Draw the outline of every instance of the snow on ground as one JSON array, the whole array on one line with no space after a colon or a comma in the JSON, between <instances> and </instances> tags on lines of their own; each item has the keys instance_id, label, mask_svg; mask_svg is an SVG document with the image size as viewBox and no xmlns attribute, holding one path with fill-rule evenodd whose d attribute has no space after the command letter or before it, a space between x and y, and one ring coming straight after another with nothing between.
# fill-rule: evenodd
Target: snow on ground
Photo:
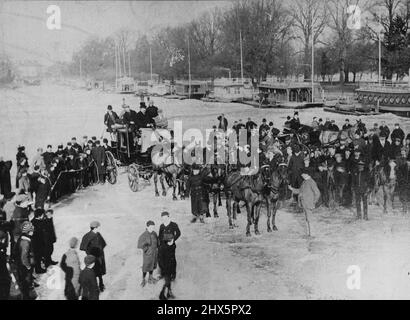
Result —
<instances>
[{"instance_id":1,"label":"snow on ground","mask_svg":"<svg viewBox=\"0 0 410 320\"><path fill-rule=\"evenodd\" d=\"M101 299L157 299L162 284L140 288L142 255L136 247L138 235L144 231L146 220L153 219L159 228L161 211L168 210L173 220L179 224L183 235L177 242L177 278L173 289L178 299L359 299L410 299L410 253L410 225L408 217L402 217L397 208L394 215L384 216L378 207L370 206L370 222L354 221L354 211L318 209L311 221L313 238L306 239L303 215L293 213L286 204L277 214L278 232L271 234L266 233L266 215L263 208L260 223L261 236L245 237L246 218L243 212L239 217L239 228L229 231L225 208L220 207L220 219L209 218L204 225L190 223L190 201L172 201L170 189L166 197L155 198L152 184L135 193L129 190L125 171L121 170L118 183L113 186L107 184L91 187L63 200L55 208L55 221L58 240L53 258L58 261L67 249L69 239L73 236L80 237L88 231L89 222L98 219L102 225L101 231L107 242L106 255L108 273L105 278L107 290L102 294ZM38 147L68 141L73 135L79 138L84 134L100 136L103 128L102 119L107 105L111 103L118 112L123 96L48 84L40 86L0 91L0 155L13 159L17 144L25 144L30 158ZM292 110L256 109L242 104L223 104L184 100L170 100L155 98L156 104L163 108L169 118L182 119L184 128L211 128L220 112L224 112L229 120L250 117L258 122L264 117L280 126ZM58 267L53 267L48 274L40 277L40 299L63 299L63 279ZM384 119L390 127L397 121L410 133L410 120L386 114L362 119L369 126ZM346 270L352 265L360 266L361 273L361 290L349 290L346 285L349 275ZM309 123L314 115L333 118L341 125L346 116L326 113L319 109L300 111L301 121ZM139 105L139 98L125 96L127 103L133 106Z\"/></svg>"}]
</instances>

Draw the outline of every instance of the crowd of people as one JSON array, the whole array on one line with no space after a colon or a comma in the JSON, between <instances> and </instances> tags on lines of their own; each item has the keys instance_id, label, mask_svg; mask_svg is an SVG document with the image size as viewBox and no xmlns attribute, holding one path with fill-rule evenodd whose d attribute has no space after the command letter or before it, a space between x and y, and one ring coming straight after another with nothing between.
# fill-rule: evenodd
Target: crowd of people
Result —
<instances>
[{"instance_id":1,"label":"crowd of people","mask_svg":"<svg viewBox=\"0 0 410 320\"><path fill-rule=\"evenodd\" d=\"M52 257L54 246L57 240L53 219L53 210L49 208L52 202L57 202L61 196L73 193L77 190L96 183L104 184L106 177L106 155L105 151L110 149L107 138L100 142L95 136L90 139L85 135L80 143L74 136L66 145L58 145L57 150L53 150L52 146L48 145L45 152L40 147L30 162L26 154L24 146L19 146L16 155L17 170L14 189L11 180L12 161L0 160L0 287L1 299L36 299L36 275L40 275L46 272L48 267L58 264ZM102 276L105 272L105 265L103 253L104 240L96 231L100 223L94 222L91 226L90 234L84 238L80 248L88 254L85 260L87 270L79 272L80 264L76 264L74 251L77 244L75 240L70 241L71 250L66 253L61 263L61 267L66 273L66 285L73 284L65 292L67 299L74 299L80 296L84 299L98 299L98 293L104 290ZM98 278L98 284L95 289L94 283Z\"/></svg>"},{"instance_id":2,"label":"crowd of people","mask_svg":"<svg viewBox=\"0 0 410 320\"><path fill-rule=\"evenodd\" d=\"M52 257L54 246L57 240L53 219L53 211L50 207L51 202L57 202L59 198L96 183L105 184L107 160L105 151L113 151L107 139L99 140L94 136L90 139L85 135L80 143L74 136L66 145L60 144L55 151L49 144L45 152L40 147L30 162L23 146L18 146L16 157L17 169L14 189L11 180L12 161L0 160L0 299L36 299L36 276L45 273L48 267L58 264ZM79 249L86 253L84 260L85 267L82 271L77 249L79 240L75 237L70 240L68 250L61 259L60 266L65 273L65 295L68 300L75 300L80 297L84 300L96 300L104 289L103 276L106 272L104 253L105 241L99 232L100 223L95 221L90 224L90 230L82 239ZM118 116L109 105L103 119L108 133L112 133L118 125L125 125L134 130L146 127L167 127L167 121L161 110L154 106L153 101L148 98L148 108L143 101L140 105L140 112L136 113L123 101L123 112ZM179 236L175 230L180 231L174 222L167 221L164 213L164 222L160 230L158 243L160 248L158 252L162 276L166 279L161 298L172 297L171 283L175 278L176 261L175 256L175 242ZM149 282L154 282L151 269ZM171 230L175 236L170 241ZM164 240L165 233L168 240Z\"/></svg>"},{"instance_id":3,"label":"crowd of people","mask_svg":"<svg viewBox=\"0 0 410 320\"><path fill-rule=\"evenodd\" d=\"M245 124L240 120L234 122L232 129L236 131L245 128L250 136L252 131L259 130L259 168L267 164L274 171L281 165L286 165L291 189L295 200L299 199L297 193L303 181L302 173L309 176L316 182L321 194L319 203L329 207L340 206L349 207L355 203L358 218L368 219L368 209L369 195L373 195L371 200L383 204L385 212L391 211L394 196L397 192L403 205L403 211L407 213L407 208L410 201L410 133L406 135L398 122L391 131L383 120L380 125L376 123L369 130L360 118L353 125L348 118L340 128L335 121L328 118L324 121L314 116L310 124L301 124L297 110L292 117L288 116L282 132L274 126L273 122L268 122L264 118L259 126L249 118ZM218 119L218 128L226 131L228 127L228 122L222 114ZM323 141L324 133L336 133L334 141ZM379 188L382 192L383 199L378 199L376 194ZM303 138L303 132L309 132L307 139ZM309 135L317 138L309 140Z\"/></svg>"},{"instance_id":4,"label":"crowd of people","mask_svg":"<svg viewBox=\"0 0 410 320\"><path fill-rule=\"evenodd\" d=\"M410 134L406 134L397 122L392 131L384 122L369 129L359 119L353 125L348 118L340 128L334 120L313 118L311 124L302 125L297 111L292 117L287 117L283 131L274 126L274 122L263 119L259 125L251 119L234 121L231 127L227 118L222 113L213 129L238 133L243 129L248 133L248 145L243 147L236 145L237 151L249 153L249 138L258 133L259 168L268 166L272 172L282 166L286 166L289 187L284 191L286 198L294 198L295 208L311 211L320 204L329 207L341 206L349 207L355 204L358 218L368 220L368 207L369 197L379 186L383 191L385 212L389 209L386 203L392 204L394 195L397 190L405 212L410 201ZM49 267L58 263L52 259L53 249L57 239L54 227L53 214L48 202L56 201L62 196L95 183L104 183L106 178L106 150L113 151L106 138L101 142L94 136L89 140L85 135L80 143L74 136L65 146L59 145L55 151L49 144L45 152L39 147L36 154L29 162L24 146L19 146L16 157L17 169L14 193L11 181L12 162L0 159L0 270L0 299L13 298L13 282L19 285L22 299L35 299L36 275L45 273ZM98 299L100 292L104 291L103 276L106 272L104 250L106 243L99 231L100 223L95 221L90 224L90 230L82 239L79 249L87 253L84 262L86 268L82 270L77 249L79 239L71 238L67 252L61 258L60 265L66 276L65 297L70 300L83 299ZM142 286L158 282L152 273L159 265L161 277L165 280L159 299L174 298L170 284L176 277L175 241L182 235L177 224L171 221L168 212L162 212L162 222L158 234L154 231L156 223L151 220L146 223L146 231L138 238L138 248L143 249ZM138 114L123 102L123 112L118 116L109 105L103 121L109 133L113 133L119 125L125 125L133 129L167 127L167 121L152 101L148 100L148 107L141 101ZM194 163L186 191L191 194L193 222L198 218L203 222L203 214L209 215L209 193L216 183L199 175L201 169ZM313 141L310 137L321 137L324 132L338 132L337 139L325 142L319 138ZM217 140L210 139L207 143L212 146ZM308 138L302 136L307 126ZM238 164L246 167L250 164Z\"/></svg>"}]
</instances>

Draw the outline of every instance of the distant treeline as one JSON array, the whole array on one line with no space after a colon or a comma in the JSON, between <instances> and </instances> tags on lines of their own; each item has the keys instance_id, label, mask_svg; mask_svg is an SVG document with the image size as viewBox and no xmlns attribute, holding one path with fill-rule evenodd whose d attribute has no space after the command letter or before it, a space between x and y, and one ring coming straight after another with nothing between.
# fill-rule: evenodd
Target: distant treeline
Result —
<instances>
[{"instance_id":1,"label":"distant treeline","mask_svg":"<svg viewBox=\"0 0 410 320\"><path fill-rule=\"evenodd\" d=\"M352 10L352 1L346 0L245 0L235 1L225 9L216 8L203 14L198 18L186 24L158 29L150 34L136 34L127 29L120 30L108 38L90 38L74 56L71 63L65 66L65 72L74 75L80 75L80 64L82 75L102 80L115 79L115 46L119 48L122 70L128 72L128 61L131 60L131 76L148 79L150 75L150 50L152 58L152 72L164 79L188 78L188 45L190 56L192 76L197 79L227 76L239 77L241 73L240 43L242 37L244 76L260 80L269 75L275 75L283 78L296 75L303 75L305 79L311 79L311 51L312 35L315 46L315 76L322 81L333 81L333 75L338 74L341 83L356 82L364 72L378 72L378 47L379 31L382 38L382 74L385 79L399 79L408 73L410 65L410 39L409 35L410 9L409 1L397 0L353 1L358 4L357 10ZM357 24L354 19L358 17L361 21L361 28L356 31Z\"/></svg>"}]
</instances>

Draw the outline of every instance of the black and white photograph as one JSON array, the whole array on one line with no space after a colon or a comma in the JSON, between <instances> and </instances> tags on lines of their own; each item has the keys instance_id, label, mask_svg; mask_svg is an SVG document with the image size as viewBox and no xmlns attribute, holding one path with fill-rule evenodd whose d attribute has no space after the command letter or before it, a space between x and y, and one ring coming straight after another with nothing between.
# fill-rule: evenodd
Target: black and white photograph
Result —
<instances>
[{"instance_id":1,"label":"black and white photograph","mask_svg":"<svg viewBox=\"0 0 410 320\"><path fill-rule=\"evenodd\" d=\"M303 0L149 1L19 1L0 0L0 300L142 300L159 304L152 316L253 315L252 300L410 300L410 0ZM201 301L201 308L190 307L188 301Z\"/></svg>"}]
</instances>

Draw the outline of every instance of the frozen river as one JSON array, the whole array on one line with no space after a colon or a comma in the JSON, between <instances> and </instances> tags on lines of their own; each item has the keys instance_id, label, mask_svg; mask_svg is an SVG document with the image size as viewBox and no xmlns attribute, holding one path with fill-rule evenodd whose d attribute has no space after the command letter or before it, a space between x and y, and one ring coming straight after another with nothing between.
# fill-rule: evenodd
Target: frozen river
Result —
<instances>
[{"instance_id":1,"label":"frozen river","mask_svg":"<svg viewBox=\"0 0 410 320\"><path fill-rule=\"evenodd\" d=\"M157 299L162 284L140 288L142 256L136 245L138 235L144 230L146 220L153 219L159 227L161 210L170 211L173 220L180 225L182 236L177 243L178 272L174 292L178 299L298 299L327 298L349 299L410 298L410 225L408 217L397 215L384 217L378 207L370 207L369 222L356 222L353 218L354 213L348 210L334 211L319 210L311 220L313 239L304 238L304 217L284 208L279 210L277 217L278 232L271 234L266 233L266 217L263 208L260 223L261 236L245 238L245 218L243 214L239 216L240 229L229 230L224 207L219 208L220 219L207 219L205 225L190 225L190 201L172 201L171 196L155 198L152 186L147 186L137 193L131 192L128 187L126 175L121 172L118 184L97 186L84 190L65 200L55 207L55 221L58 240L55 249L54 260L59 260L72 236L80 237L87 232L89 222L96 219L102 223L101 231L107 242L106 257L107 262L106 291L102 294L101 299ZM80 139L84 134L100 136L103 130L103 116L109 103L119 112L123 96L48 84L37 87L25 87L15 90L0 90L0 155L15 160L16 146L20 144L26 145L29 158L33 155L37 147L68 142L73 135ZM211 128L222 111L229 120L252 117L257 123L263 118L274 121L277 127L282 127L287 115L292 115L292 110L258 109L239 104L206 103L194 100L169 100L154 97L155 102L170 120L183 120L183 128ZM63 288L49 279L62 277L56 267L41 279L40 299L63 299ZM299 111L302 122L310 123L313 116L335 119L340 126L346 116L326 113L319 109ZM362 120L369 126L384 119L391 128L395 122L401 122L406 132L410 132L410 120L386 114ZM354 265L361 269L361 290L348 289L348 267ZM139 98L126 96L126 102L136 108L139 104Z\"/></svg>"}]
</instances>

